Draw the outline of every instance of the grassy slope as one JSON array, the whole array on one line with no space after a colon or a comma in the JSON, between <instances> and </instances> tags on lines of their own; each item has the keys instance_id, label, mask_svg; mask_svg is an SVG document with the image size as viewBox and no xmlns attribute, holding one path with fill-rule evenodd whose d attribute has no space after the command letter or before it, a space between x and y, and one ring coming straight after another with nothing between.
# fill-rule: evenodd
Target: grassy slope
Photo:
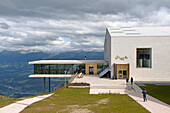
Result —
<instances>
[{"instance_id":1,"label":"grassy slope","mask_svg":"<svg viewBox=\"0 0 170 113\"><path fill-rule=\"evenodd\" d=\"M146 84L146 86L139 86L143 89L146 88L148 94L166 103L170 105L170 94L169 96L170 92L170 86L168 85L154 85Z\"/></svg>"},{"instance_id":2,"label":"grassy slope","mask_svg":"<svg viewBox=\"0 0 170 113\"><path fill-rule=\"evenodd\" d=\"M17 101L22 99L13 98L6 96L4 96L0 95L0 108L10 104L16 101Z\"/></svg>"},{"instance_id":3,"label":"grassy slope","mask_svg":"<svg viewBox=\"0 0 170 113\"><path fill-rule=\"evenodd\" d=\"M21 113L54 113L58 112L58 113L62 112L63 113L67 113L75 111L84 112L92 111L98 113L108 113L112 112L117 113L148 113L148 111L141 106L127 95L109 95L105 94L99 95L89 95L89 90L88 88L82 89L69 88L65 90L63 89L59 89L61 90L56 91L54 95L50 97L39 102L35 103L30 106L29 106Z\"/></svg>"}]
</instances>

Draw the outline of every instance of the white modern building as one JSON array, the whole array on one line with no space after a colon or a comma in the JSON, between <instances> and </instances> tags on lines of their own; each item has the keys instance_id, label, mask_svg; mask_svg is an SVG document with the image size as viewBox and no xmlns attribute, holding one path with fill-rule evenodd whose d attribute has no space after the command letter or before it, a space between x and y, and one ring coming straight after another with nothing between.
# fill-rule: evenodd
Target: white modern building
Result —
<instances>
[{"instance_id":1,"label":"white modern building","mask_svg":"<svg viewBox=\"0 0 170 113\"><path fill-rule=\"evenodd\" d=\"M143 81L170 81L170 27L123 27L119 28L107 28L106 31L104 46L104 59L109 62L109 66L105 72L110 71L111 78L121 79L124 78L129 77L127 78L133 77L135 81L136 80Z\"/></svg>"},{"instance_id":2,"label":"white modern building","mask_svg":"<svg viewBox=\"0 0 170 113\"><path fill-rule=\"evenodd\" d=\"M107 28L106 31L104 46L104 60L51 60L47 60L33 61L28 64L34 64L34 73L28 77L44 77L44 85L45 83L45 78L49 78L49 87L50 85L50 77L70 77L76 73L76 72L93 75L93 74L97 74L101 77L109 77L115 80L118 79L124 79L128 78L133 77L135 81L170 81L170 27L122 27L118 28Z\"/></svg>"}]
</instances>

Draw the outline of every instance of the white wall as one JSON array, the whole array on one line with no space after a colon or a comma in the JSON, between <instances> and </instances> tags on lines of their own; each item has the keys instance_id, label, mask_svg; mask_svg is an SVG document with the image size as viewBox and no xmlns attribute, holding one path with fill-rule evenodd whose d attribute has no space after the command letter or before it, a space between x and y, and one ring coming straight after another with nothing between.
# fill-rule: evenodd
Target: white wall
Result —
<instances>
[{"instance_id":1,"label":"white wall","mask_svg":"<svg viewBox=\"0 0 170 113\"><path fill-rule=\"evenodd\" d=\"M111 67L111 51L110 53L111 49L111 37L107 29L106 28L106 32L104 46L104 59L109 62L109 66Z\"/></svg>"},{"instance_id":2,"label":"white wall","mask_svg":"<svg viewBox=\"0 0 170 113\"><path fill-rule=\"evenodd\" d=\"M145 80L152 81L156 80L165 81L170 81L170 37L112 37L111 42L112 46L111 53L111 64L113 68L113 63L120 64L125 64L129 63L130 65L130 77L133 77L135 81L136 80L142 80L147 81ZM152 48L152 68L136 68L136 48ZM128 58L123 61L114 59L117 55L121 57L127 56Z\"/></svg>"}]
</instances>

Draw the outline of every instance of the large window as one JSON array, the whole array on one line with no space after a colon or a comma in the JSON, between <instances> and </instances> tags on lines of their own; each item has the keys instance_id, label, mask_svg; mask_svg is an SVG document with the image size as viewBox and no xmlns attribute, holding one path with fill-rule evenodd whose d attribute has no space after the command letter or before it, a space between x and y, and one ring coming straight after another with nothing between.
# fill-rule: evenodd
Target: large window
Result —
<instances>
[{"instance_id":1,"label":"large window","mask_svg":"<svg viewBox=\"0 0 170 113\"><path fill-rule=\"evenodd\" d=\"M34 67L34 74L65 74L65 70L66 72L66 74L73 74L77 72L81 72L85 73L85 64L35 64Z\"/></svg>"},{"instance_id":2,"label":"large window","mask_svg":"<svg viewBox=\"0 0 170 113\"><path fill-rule=\"evenodd\" d=\"M146 68L144 67L148 68L151 68L151 55L152 57L151 52L151 48L137 48L137 67L141 67Z\"/></svg>"}]
</instances>

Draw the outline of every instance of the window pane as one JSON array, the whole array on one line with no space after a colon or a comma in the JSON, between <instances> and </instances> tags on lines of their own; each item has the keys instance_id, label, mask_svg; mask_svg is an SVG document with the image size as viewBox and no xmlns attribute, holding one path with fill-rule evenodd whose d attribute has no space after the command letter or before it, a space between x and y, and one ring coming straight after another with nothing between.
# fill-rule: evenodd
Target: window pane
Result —
<instances>
[{"instance_id":1,"label":"window pane","mask_svg":"<svg viewBox=\"0 0 170 113\"><path fill-rule=\"evenodd\" d=\"M72 64L65 64L66 75L67 74L72 74L73 72Z\"/></svg>"},{"instance_id":2,"label":"window pane","mask_svg":"<svg viewBox=\"0 0 170 113\"><path fill-rule=\"evenodd\" d=\"M123 70L123 79L126 79L127 77L127 71L125 70Z\"/></svg>"},{"instance_id":3,"label":"window pane","mask_svg":"<svg viewBox=\"0 0 170 113\"><path fill-rule=\"evenodd\" d=\"M58 64L58 74L65 74L64 69L64 64Z\"/></svg>"},{"instance_id":4,"label":"window pane","mask_svg":"<svg viewBox=\"0 0 170 113\"><path fill-rule=\"evenodd\" d=\"M137 67L151 67L151 48L142 48L144 49L138 48L137 51Z\"/></svg>"},{"instance_id":5,"label":"window pane","mask_svg":"<svg viewBox=\"0 0 170 113\"><path fill-rule=\"evenodd\" d=\"M79 68L78 72L80 73L81 71L84 75L85 73L85 64L81 64L78 66Z\"/></svg>"},{"instance_id":6,"label":"window pane","mask_svg":"<svg viewBox=\"0 0 170 113\"><path fill-rule=\"evenodd\" d=\"M49 65L45 65L45 74L49 74Z\"/></svg>"},{"instance_id":7,"label":"window pane","mask_svg":"<svg viewBox=\"0 0 170 113\"><path fill-rule=\"evenodd\" d=\"M41 64L35 64L34 67L34 73L37 74L41 74L42 73Z\"/></svg>"},{"instance_id":8,"label":"window pane","mask_svg":"<svg viewBox=\"0 0 170 113\"><path fill-rule=\"evenodd\" d=\"M50 66L50 74L56 74L57 66L58 65L52 64Z\"/></svg>"},{"instance_id":9,"label":"window pane","mask_svg":"<svg viewBox=\"0 0 170 113\"><path fill-rule=\"evenodd\" d=\"M122 79L122 70L119 70L118 73L118 78L121 79Z\"/></svg>"}]
</instances>

